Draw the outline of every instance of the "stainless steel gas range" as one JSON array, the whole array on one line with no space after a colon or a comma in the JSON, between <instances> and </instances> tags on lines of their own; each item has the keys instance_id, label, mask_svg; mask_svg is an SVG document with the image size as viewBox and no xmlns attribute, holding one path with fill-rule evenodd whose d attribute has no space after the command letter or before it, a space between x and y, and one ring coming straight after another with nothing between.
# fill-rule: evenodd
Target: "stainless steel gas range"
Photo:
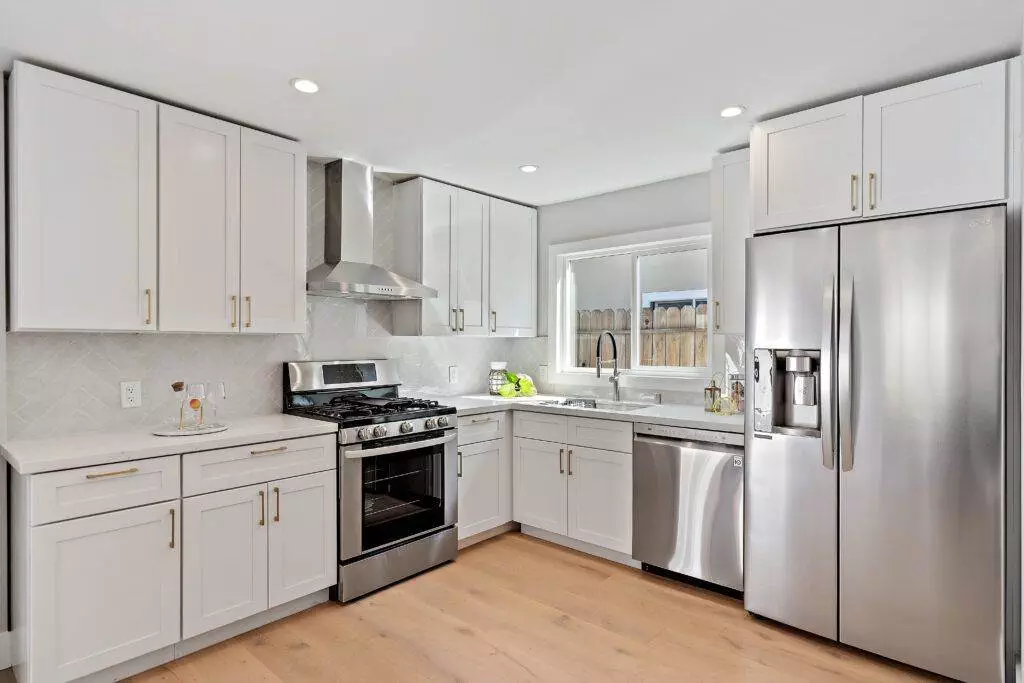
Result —
<instances>
[{"instance_id":1,"label":"stainless steel gas range","mask_svg":"<svg viewBox=\"0 0 1024 683\"><path fill-rule=\"evenodd\" d=\"M293 362L284 365L284 412L339 423L338 472L339 580L333 598L345 602L456 558L457 550L457 500L458 462L456 409L432 401L401 397L398 392L399 383L394 362L386 360Z\"/></svg>"}]
</instances>

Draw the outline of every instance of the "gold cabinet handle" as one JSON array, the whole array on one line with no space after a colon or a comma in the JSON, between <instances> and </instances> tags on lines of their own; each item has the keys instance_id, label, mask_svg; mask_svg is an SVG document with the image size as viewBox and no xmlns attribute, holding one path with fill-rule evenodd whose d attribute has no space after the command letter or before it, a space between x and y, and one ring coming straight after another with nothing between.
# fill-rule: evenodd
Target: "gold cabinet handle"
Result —
<instances>
[{"instance_id":1,"label":"gold cabinet handle","mask_svg":"<svg viewBox=\"0 0 1024 683\"><path fill-rule=\"evenodd\" d=\"M470 420L470 424L479 424L497 421L493 418L474 418Z\"/></svg>"},{"instance_id":2,"label":"gold cabinet handle","mask_svg":"<svg viewBox=\"0 0 1024 683\"><path fill-rule=\"evenodd\" d=\"M245 328L250 328L253 326L252 317L252 296L246 296L245 301L247 305L247 320L245 324Z\"/></svg>"},{"instance_id":3,"label":"gold cabinet handle","mask_svg":"<svg viewBox=\"0 0 1024 683\"><path fill-rule=\"evenodd\" d=\"M231 295L231 329L237 329L238 325L238 295Z\"/></svg>"},{"instance_id":4,"label":"gold cabinet handle","mask_svg":"<svg viewBox=\"0 0 1024 683\"><path fill-rule=\"evenodd\" d=\"M491 327L491 332L496 332L497 322L497 315L496 311L491 311L492 324Z\"/></svg>"},{"instance_id":5,"label":"gold cabinet handle","mask_svg":"<svg viewBox=\"0 0 1024 683\"><path fill-rule=\"evenodd\" d=\"M273 448L260 450L254 450L250 451L252 456L257 456L280 453L286 452L289 448L286 446L281 446Z\"/></svg>"},{"instance_id":6,"label":"gold cabinet handle","mask_svg":"<svg viewBox=\"0 0 1024 683\"><path fill-rule=\"evenodd\" d=\"M171 528L171 533L169 545L170 550L175 548L176 516L176 511L173 507L171 510L170 508Z\"/></svg>"},{"instance_id":7,"label":"gold cabinet handle","mask_svg":"<svg viewBox=\"0 0 1024 683\"><path fill-rule=\"evenodd\" d=\"M877 173L871 172L868 179L869 201L869 209L873 211L876 207L875 189L876 183Z\"/></svg>"},{"instance_id":8,"label":"gold cabinet handle","mask_svg":"<svg viewBox=\"0 0 1024 683\"><path fill-rule=\"evenodd\" d=\"M857 211L857 197L858 179L859 179L857 174L851 174L851 211Z\"/></svg>"},{"instance_id":9,"label":"gold cabinet handle","mask_svg":"<svg viewBox=\"0 0 1024 683\"><path fill-rule=\"evenodd\" d=\"M563 463L564 449L560 447L559 452L559 473L564 475L565 471Z\"/></svg>"},{"instance_id":10,"label":"gold cabinet handle","mask_svg":"<svg viewBox=\"0 0 1024 683\"><path fill-rule=\"evenodd\" d=\"M145 294L147 298L147 316L145 320L146 325L152 325L152 289L145 289Z\"/></svg>"},{"instance_id":11,"label":"gold cabinet handle","mask_svg":"<svg viewBox=\"0 0 1024 683\"><path fill-rule=\"evenodd\" d=\"M567 463L568 475L572 477L573 473L571 463L571 458L573 453L573 449L569 449L567 453Z\"/></svg>"},{"instance_id":12,"label":"gold cabinet handle","mask_svg":"<svg viewBox=\"0 0 1024 683\"><path fill-rule=\"evenodd\" d=\"M110 477L134 474L139 472L139 467L130 467L132 468L108 472L92 474L86 474L86 480L95 480Z\"/></svg>"},{"instance_id":13,"label":"gold cabinet handle","mask_svg":"<svg viewBox=\"0 0 1024 683\"><path fill-rule=\"evenodd\" d=\"M275 515L273 519L274 522L280 522L280 488L275 486L273 490L274 490L275 496L276 510Z\"/></svg>"},{"instance_id":14,"label":"gold cabinet handle","mask_svg":"<svg viewBox=\"0 0 1024 683\"><path fill-rule=\"evenodd\" d=\"M714 300L714 326L716 331L720 330L720 304L718 300Z\"/></svg>"},{"instance_id":15,"label":"gold cabinet handle","mask_svg":"<svg viewBox=\"0 0 1024 683\"><path fill-rule=\"evenodd\" d=\"M458 331L458 309L453 308L451 311L451 318L450 323L451 331L456 332Z\"/></svg>"},{"instance_id":16,"label":"gold cabinet handle","mask_svg":"<svg viewBox=\"0 0 1024 683\"><path fill-rule=\"evenodd\" d=\"M261 516L259 522L259 526L265 526L266 520L266 506L265 493L262 489L258 493L260 498L260 502Z\"/></svg>"},{"instance_id":17,"label":"gold cabinet handle","mask_svg":"<svg viewBox=\"0 0 1024 683\"><path fill-rule=\"evenodd\" d=\"M461 450L458 451L457 472L457 477L461 478L463 475L463 454Z\"/></svg>"},{"instance_id":18,"label":"gold cabinet handle","mask_svg":"<svg viewBox=\"0 0 1024 683\"><path fill-rule=\"evenodd\" d=\"M458 326L460 332L465 330L464 324L465 318L465 312L463 308L458 308L459 314L458 319L459 321Z\"/></svg>"}]
</instances>

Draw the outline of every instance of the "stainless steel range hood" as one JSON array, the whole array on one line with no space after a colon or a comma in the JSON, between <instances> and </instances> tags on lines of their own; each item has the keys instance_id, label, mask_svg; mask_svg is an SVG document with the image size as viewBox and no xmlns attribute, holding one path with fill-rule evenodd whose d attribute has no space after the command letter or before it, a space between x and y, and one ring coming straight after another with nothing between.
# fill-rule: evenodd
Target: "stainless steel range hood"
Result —
<instances>
[{"instance_id":1,"label":"stainless steel range hood","mask_svg":"<svg viewBox=\"0 0 1024 683\"><path fill-rule=\"evenodd\" d=\"M373 264L373 176L371 167L353 161L339 160L325 165L326 187L325 233L325 263L307 271L307 294L311 295L361 299L408 300L436 298L436 290Z\"/></svg>"}]
</instances>

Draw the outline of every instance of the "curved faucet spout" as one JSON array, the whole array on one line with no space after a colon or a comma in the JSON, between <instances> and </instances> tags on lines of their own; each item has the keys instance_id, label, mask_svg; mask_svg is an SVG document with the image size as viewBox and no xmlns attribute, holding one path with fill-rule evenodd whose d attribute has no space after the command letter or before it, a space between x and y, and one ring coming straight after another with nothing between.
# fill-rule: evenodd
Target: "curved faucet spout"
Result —
<instances>
[{"instance_id":1,"label":"curved faucet spout","mask_svg":"<svg viewBox=\"0 0 1024 683\"><path fill-rule=\"evenodd\" d=\"M602 365L604 361L602 355L602 342L606 334L610 339L612 348L612 360L614 365L613 374L618 375L617 358L617 342L612 332L608 330L604 330L599 335L597 340L596 357L596 377L601 378Z\"/></svg>"}]
</instances>

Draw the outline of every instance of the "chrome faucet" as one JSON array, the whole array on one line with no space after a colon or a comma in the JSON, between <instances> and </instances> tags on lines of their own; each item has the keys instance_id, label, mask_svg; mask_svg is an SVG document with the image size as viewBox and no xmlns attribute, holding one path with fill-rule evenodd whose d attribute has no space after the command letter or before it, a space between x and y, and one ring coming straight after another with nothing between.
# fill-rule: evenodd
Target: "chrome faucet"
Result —
<instances>
[{"instance_id":1,"label":"chrome faucet","mask_svg":"<svg viewBox=\"0 0 1024 683\"><path fill-rule=\"evenodd\" d=\"M613 401L620 402L619 375L619 371L617 359L617 342L612 332L605 330L598 336L596 352L597 359L596 368L596 374L599 379L601 377L602 365L605 362L602 357L602 341L606 334L611 340L613 371L609 380L613 388Z\"/></svg>"}]
</instances>

